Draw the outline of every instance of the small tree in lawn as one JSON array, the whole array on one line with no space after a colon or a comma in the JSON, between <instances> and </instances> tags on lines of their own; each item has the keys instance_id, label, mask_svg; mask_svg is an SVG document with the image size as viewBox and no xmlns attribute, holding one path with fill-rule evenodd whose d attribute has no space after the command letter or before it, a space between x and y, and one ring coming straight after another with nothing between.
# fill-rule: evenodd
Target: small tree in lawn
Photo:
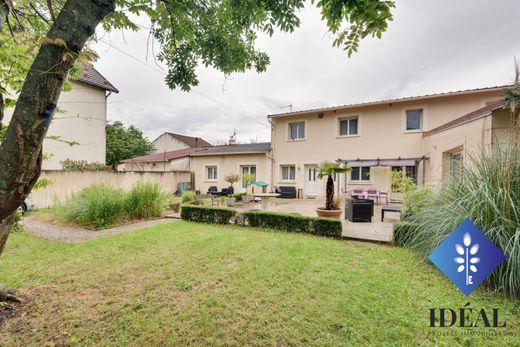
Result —
<instances>
[{"instance_id":1,"label":"small tree in lawn","mask_svg":"<svg viewBox=\"0 0 520 347\"><path fill-rule=\"evenodd\" d=\"M329 162L325 161L325 162L320 163L316 170L317 170L318 174L318 178L321 179L326 176L327 177L326 190L326 199L325 210L334 210L334 184L333 175L339 173L345 173L350 171L352 169L341 166L339 163Z\"/></svg>"},{"instance_id":2,"label":"small tree in lawn","mask_svg":"<svg viewBox=\"0 0 520 347\"><path fill-rule=\"evenodd\" d=\"M229 183L232 188L233 186L233 184L238 182L240 179L239 175L237 174L230 174L226 176L225 175L224 181L225 179L225 182Z\"/></svg>"}]
</instances>

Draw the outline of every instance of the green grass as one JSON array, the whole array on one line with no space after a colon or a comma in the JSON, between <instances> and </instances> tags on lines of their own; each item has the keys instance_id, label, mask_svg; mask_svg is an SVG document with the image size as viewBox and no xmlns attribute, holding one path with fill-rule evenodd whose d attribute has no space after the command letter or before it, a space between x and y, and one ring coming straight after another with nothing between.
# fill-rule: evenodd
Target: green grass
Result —
<instances>
[{"instance_id":1,"label":"green grass","mask_svg":"<svg viewBox=\"0 0 520 347\"><path fill-rule=\"evenodd\" d=\"M441 273L408 250L349 241L341 241L307 235L271 232L249 228L196 224L181 221L74 245L43 240L26 233L13 234L0 261L0 286L15 287L27 301L14 318L4 323L0 330L1 345L43 345L49 342L59 345L234 345L238 346L309 345L328 346L371 345L376 346L431 345L500 346L517 344L519 340L519 304L479 288L468 300ZM435 338L429 335L429 307L462 307L469 300L474 308L498 308L507 318L506 336L479 337L447 336Z\"/></svg>"}]
</instances>

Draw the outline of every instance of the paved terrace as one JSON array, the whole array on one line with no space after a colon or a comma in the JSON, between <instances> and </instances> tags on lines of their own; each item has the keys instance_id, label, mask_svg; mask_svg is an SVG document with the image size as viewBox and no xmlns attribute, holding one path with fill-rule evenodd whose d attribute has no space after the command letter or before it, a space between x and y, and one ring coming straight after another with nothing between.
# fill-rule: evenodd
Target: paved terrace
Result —
<instances>
[{"instance_id":1,"label":"paved terrace","mask_svg":"<svg viewBox=\"0 0 520 347\"><path fill-rule=\"evenodd\" d=\"M385 220L381 223L381 209L382 205L374 205L374 215L371 223L356 222L355 223L345 220L343 211L341 218L343 226L342 236L349 238L358 239L381 242L390 242L392 238L393 228L393 224L399 220L399 213L385 213ZM305 216L317 216L315 211L317 207L323 207L325 203L324 199L274 199L267 210L288 213L298 213ZM239 206L236 208L243 209L261 209L260 203L252 203Z\"/></svg>"}]
</instances>

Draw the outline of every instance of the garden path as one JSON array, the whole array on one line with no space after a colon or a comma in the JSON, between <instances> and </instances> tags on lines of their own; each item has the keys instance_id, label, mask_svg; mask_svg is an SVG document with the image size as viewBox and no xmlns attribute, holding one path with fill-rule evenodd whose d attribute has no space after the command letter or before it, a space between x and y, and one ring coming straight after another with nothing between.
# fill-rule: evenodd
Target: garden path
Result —
<instances>
[{"instance_id":1,"label":"garden path","mask_svg":"<svg viewBox=\"0 0 520 347\"><path fill-rule=\"evenodd\" d=\"M58 225L45 221L33 216L29 216L22 221L27 231L31 232L31 233L48 239L62 241L70 243L77 243L95 239L102 237L136 230L155 225L176 221L178 219L166 218L162 218L132 223L119 226L107 229L99 230L90 230L75 226L63 225Z\"/></svg>"}]
</instances>

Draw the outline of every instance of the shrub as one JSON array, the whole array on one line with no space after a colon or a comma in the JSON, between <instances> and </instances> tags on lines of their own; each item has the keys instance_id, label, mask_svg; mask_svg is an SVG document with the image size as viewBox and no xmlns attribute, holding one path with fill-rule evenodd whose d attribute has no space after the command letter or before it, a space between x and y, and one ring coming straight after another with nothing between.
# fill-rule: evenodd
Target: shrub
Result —
<instances>
[{"instance_id":1,"label":"shrub","mask_svg":"<svg viewBox=\"0 0 520 347\"><path fill-rule=\"evenodd\" d=\"M112 171L112 167L104 164L105 163L93 162L88 162L84 160L78 160L66 159L61 162L63 171L93 171L91 172L100 171Z\"/></svg>"},{"instance_id":2,"label":"shrub","mask_svg":"<svg viewBox=\"0 0 520 347\"><path fill-rule=\"evenodd\" d=\"M239 193L236 193L231 195L231 197L237 199L235 200L240 201L242 197L247 195L247 193L243 192Z\"/></svg>"},{"instance_id":3,"label":"shrub","mask_svg":"<svg viewBox=\"0 0 520 347\"><path fill-rule=\"evenodd\" d=\"M206 207L190 205L183 205L181 211L181 218L184 220L213 224L227 224L231 223L232 218L236 215L236 210L226 208Z\"/></svg>"},{"instance_id":4,"label":"shrub","mask_svg":"<svg viewBox=\"0 0 520 347\"><path fill-rule=\"evenodd\" d=\"M393 229L393 236L392 243L397 246L402 246L408 244L409 240L413 238L417 232L418 228L418 224L404 221L401 221L394 224Z\"/></svg>"},{"instance_id":5,"label":"shrub","mask_svg":"<svg viewBox=\"0 0 520 347\"><path fill-rule=\"evenodd\" d=\"M467 218L471 220L505 253L506 259L492 274L486 282L493 288L500 290L512 297L520 297L520 145L513 137L509 146L505 145L501 146L495 145L492 150L480 150L469 155L469 165L464 165L461 179L451 179L430 197L425 198L426 202L423 207L406 217L408 221L418 224L415 232L404 238L400 236L400 243L405 246L416 250L425 256L431 253L461 222Z\"/></svg>"},{"instance_id":6,"label":"shrub","mask_svg":"<svg viewBox=\"0 0 520 347\"><path fill-rule=\"evenodd\" d=\"M288 214L274 212L252 211L247 211L243 213L245 223L250 226L265 228L282 230L290 232L301 232L332 237L341 237L342 229L341 221L334 219L302 216L298 215Z\"/></svg>"},{"instance_id":7,"label":"shrub","mask_svg":"<svg viewBox=\"0 0 520 347\"><path fill-rule=\"evenodd\" d=\"M412 190L404 194L401 216L401 220L407 220L412 218L419 213L424 209L430 206L434 197L434 192L429 188L417 188L419 189Z\"/></svg>"},{"instance_id":8,"label":"shrub","mask_svg":"<svg viewBox=\"0 0 520 347\"><path fill-rule=\"evenodd\" d=\"M23 232L24 230L24 226L22 222L23 216L23 212L22 212L18 210L15 213L14 219L14 223L12 227L11 232Z\"/></svg>"},{"instance_id":9,"label":"shrub","mask_svg":"<svg viewBox=\"0 0 520 347\"><path fill-rule=\"evenodd\" d=\"M391 188L392 192L399 193L407 193L416 189L416 185L411 177L407 176L405 172L401 170L396 171L392 171L391 176Z\"/></svg>"},{"instance_id":10,"label":"shrub","mask_svg":"<svg viewBox=\"0 0 520 347\"><path fill-rule=\"evenodd\" d=\"M57 204L54 210L56 216L69 222L76 223L88 227L92 227L96 229L106 228L115 225L120 222L125 218L125 195L124 191L105 185L92 186L72 195L64 204Z\"/></svg>"},{"instance_id":11,"label":"shrub","mask_svg":"<svg viewBox=\"0 0 520 347\"><path fill-rule=\"evenodd\" d=\"M184 203L186 203L195 200L196 194L194 191L184 191L181 197L181 202Z\"/></svg>"},{"instance_id":12,"label":"shrub","mask_svg":"<svg viewBox=\"0 0 520 347\"><path fill-rule=\"evenodd\" d=\"M292 232L303 232L318 235L340 238L342 231L342 226L341 221L334 219L311 217L273 212L255 211L247 211L239 214L235 209L183 205L181 212L181 218L184 220L214 224L226 224L235 223L240 225L281 230Z\"/></svg>"},{"instance_id":13,"label":"shrub","mask_svg":"<svg viewBox=\"0 0 520 347\"><path fill-rule=\"evenodd\" d=\"M127 193L125 201L125 208L128 215L133 218L140 219L145 219L153 217L158 217L163 214L165 205L168 200L168 195L162 192L158 184L149 182L143 182L141 181L136 183L128 193Z\"/></svg>"}]
</instances>

